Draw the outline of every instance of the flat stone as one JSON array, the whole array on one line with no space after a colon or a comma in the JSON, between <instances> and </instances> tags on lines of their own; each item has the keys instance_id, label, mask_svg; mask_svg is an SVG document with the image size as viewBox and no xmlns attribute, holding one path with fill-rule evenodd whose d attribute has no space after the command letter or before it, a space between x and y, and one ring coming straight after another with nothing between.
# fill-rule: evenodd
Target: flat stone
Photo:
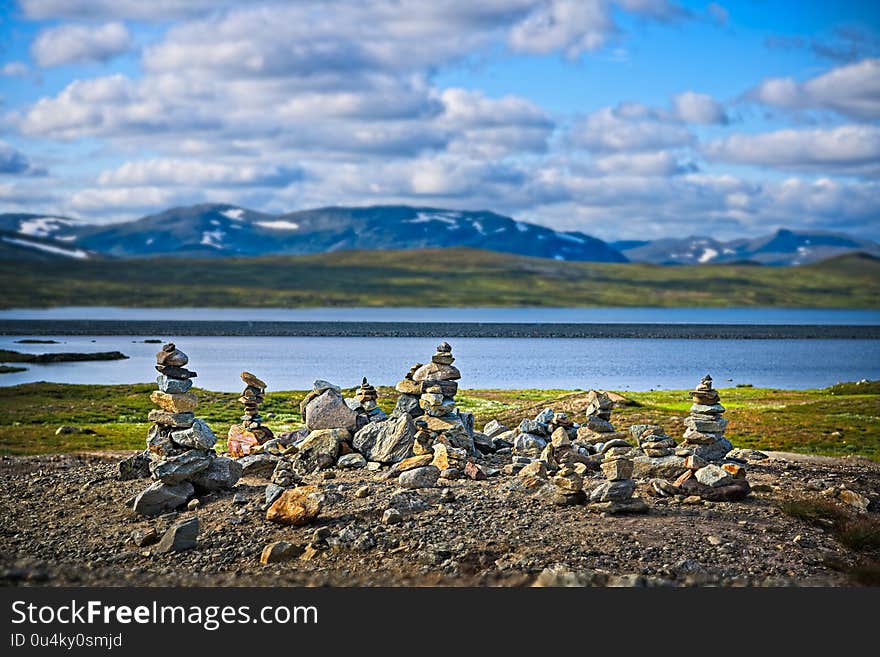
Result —
<instances>
[{"instance_id":1,"label":"flat stone","mask_svg":"<svg viewBox=\"0 0 880 657\"><path fill-rule=\"evenodd\" d=\"M197 378L197 372L182 367L167 365L156 365L155 368L159 373L173 379L188 379Z\"/></svg>"},{"instance_id":2,"label":"flat stone","mask_svg":"<svg viewBox=\"0 0 880 657\"><path fill-rule=\"evenodd\" d=\"M159 553L176 552L195 548L197 545L197 537L199 530L199 521L198 517L193 517L175 524L167 530L155 548L155 552Z\"/></svg>"},{"instance_id":3,"label":"flat stone","mask_svg":"<svg viewBox=\"0 0 880 657\"><path fill-rule=\"evenodd\" d=\"M150 473L149 467L150 463L149 451L145 450L121 460L118 465L119 469L119 478L122 480L130 480L149 477Z\"/></svg>"},{"instance_id":4,"label":"flat stone","mask_svg":"<svg viewBox=\"0 0 880 657\"><path fill-rule=\"evenodd\" d=\"M160 391L172 394L185 393L190 390L193 384L192 380L188 378L184 379L176 379L160 374L157 378L157 383Z\"/></svg>"},{"instance_id":5,"label":"flat stone","mask_svg":"<svg viewBox=\"0 0 880 657\"><path fill-rule=\"evenodd\" d=\"M132 509L137 513L148 516L156 516L175 509L185 504L195 492L192 484L186 481L173 485L166 484L157 480L136 496Z\"/></svg>"},{"instance_id":6,"label":"flat stone","mask_svg":"<svg viewBox=\"0 0 880 657\"><path fill-rule=\"evenodd\" d=\"M253 374L244 370L240 375L241 380L248 386L251 386L264 391L267 386L265 382L257 377Z\"/></svg>"},{"instance_id":7,"label":"flat stone","mask_svg":"<svg viewBox=\"0 0 880 657\"><path fill-rule=\"evenodd\" d=\"M180 393L167 393L157 390L151 393L150 397L151 401L165 411L172 413L186 413L191 412L198 406L198 398L196 394L192 392Z\"/></svg>"},{"instance_id":8,"label":"flat stone","mask_svg":"<svg viewBox=\"0 0 880 657\"><path fill-rule=\"evenodd\" d=\"M156 361L158 365L181 367L185 366L188 362L188 356L182 351L176 348L175 343L166 343L156 355Z\"/></svg>"},{"instance_id":9,"label":"flat stone","mask_svg":"<svg viewBox=\"0 0 880 657\"><path fill-rule=\"evenodd\" d=\"M173 413L161 410L154 409L149 412L148 417L149 422L166 426L185 428L191 427L195 419L193 412L177 413Z\"/></svg>"},{"instance_id":10,"label":"flat stone","mask_svg":"<svg viewBox=\"0 0 880 657\"><path fill-rule=\"evenodd\" d=\"M439 380L444 381L453 380L457 380L461 378L461 373L455 366L439 364L431 362L423 365L414 372L412 377L414 381Z\"/></svg>"},{"instance_id":11,"label":"flat stone","mask_svg":"<svg viewBox=\"0 0 880 657\"><path fill-rule=\"evenodd\" d=\"M395 466L398 473L413 469L430 465L433 459L433 454L425 454L407 458L405 459Z\"/></svg>"},{"instance_id":12,"label":"flat stone","mask_svg":"<svg viewBox=\"0 0 880 657\"><path fill-rule=\"evenodd\" d=\"M685 459L682 457L674 455L661 457L656 457L639 456L632 459L633 463L633 477L637 479L645 479L656 478L673 479L690 470L684 465Z\"/></svg>"}]
</instances>

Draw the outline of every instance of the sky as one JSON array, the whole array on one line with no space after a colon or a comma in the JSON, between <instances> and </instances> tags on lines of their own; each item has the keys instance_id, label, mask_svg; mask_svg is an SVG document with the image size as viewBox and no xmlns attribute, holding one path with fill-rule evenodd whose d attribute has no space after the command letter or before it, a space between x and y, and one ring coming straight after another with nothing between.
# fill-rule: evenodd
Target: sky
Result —
<instances>
[{"instance_id":1,"label":"sky","mask_svg":"<svg viewBox=\"0 0 880 657\"><path fill-rule=\"evenodd\" d=\"M725 0L719 2L652 0L274 0L0 0L0 211L63 215L96 224L132 219L177 205L216 202L276 213L330 205L405 204L456 209L489 210L564 230L578 230L608 240L704 235L724 239L762 235L778 228L840 231L880 240L880 2Z\"/></svg>"}]
</instances>

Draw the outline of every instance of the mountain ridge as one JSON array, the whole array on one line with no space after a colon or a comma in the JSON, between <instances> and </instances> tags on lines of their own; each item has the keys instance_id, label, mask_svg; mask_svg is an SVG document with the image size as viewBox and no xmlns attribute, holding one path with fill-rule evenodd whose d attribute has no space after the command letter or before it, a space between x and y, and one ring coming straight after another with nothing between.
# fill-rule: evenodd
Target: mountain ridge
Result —
<instances>
[{"instance_id":1,"label":"mountain ridge","mask_svg":"<svg viewBox=\"0 0 880 657\"><path fill-rule=\"evenodd\" d=\"M102 225L86 223L62 216L15 213L0 214L0 257L15 259L74 259L164 257L201 258L320 254L345 250L425 249L461 247L560 260L595 262L637 262L664 265L703 264L753 264L782 266L807 264L843 254L861 252L880 257L880 244L829 231L800 231L781 229L767 235L723 241L699 235L653 240L624 240L607 242L579 231L560 231L486 210L470 211L406 205L332 206L275 214L259 212L231 204L207 203L174 207L126 222Z\"/></svg>"}]
</instances>

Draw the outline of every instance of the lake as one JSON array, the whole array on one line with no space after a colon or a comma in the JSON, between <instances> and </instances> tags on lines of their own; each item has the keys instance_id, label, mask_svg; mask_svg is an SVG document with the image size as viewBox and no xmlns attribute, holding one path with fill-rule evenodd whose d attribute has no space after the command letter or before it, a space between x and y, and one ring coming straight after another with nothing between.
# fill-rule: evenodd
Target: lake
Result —
<instances>
[{"instance_id":1,"label":"lake","mask_svg":"<svg viewBox=\"0 0 880 657\"><path fill-rule=\"evenodd\" d=\"M620 390L681 389L693 387L707 371L721 388L738 384L797 389L824 387L843 380L880 379L880 340L789 340L579 339L458 338L451 341L462 375L462 388L539 388L548 389L603 388ZM432 338L286 337L184 337L176 340L178 346L189 354L191 367L198 372L198 386L216 391L238 391L242 386L237 374L247 369L267 381L270 390L307 389L317 377L345 386L354 386L365 375L376 385L394 385L414 363L428 361L438 341ZM0 386L36 381L102 384L146 382L155 380L154 355L160 345L143 343L143 336L54 336L62 344L38 345L16 344L16 340L29 336L1 336L0 348L32 353L56 351L121 351L131 358L121 361L66 363L46 365L25 364L29 371L0 375Z\"/></svg>"},{"instance_id":2,"label":"lake","mask_svg":"<svg viewBox=\"0 0 880 657\"><path fill-rule=\"evenodd\" d=\"M192 308L58 307L46 309L16 309L0 310L0 320L160 320L171 318L181 321L328 321L351 322L414 322L556 323L737 324L856 325L880 325L880 310L777 308L624 308L620 307L572 308L371 308Z\"/></svg>"}]
</instances>

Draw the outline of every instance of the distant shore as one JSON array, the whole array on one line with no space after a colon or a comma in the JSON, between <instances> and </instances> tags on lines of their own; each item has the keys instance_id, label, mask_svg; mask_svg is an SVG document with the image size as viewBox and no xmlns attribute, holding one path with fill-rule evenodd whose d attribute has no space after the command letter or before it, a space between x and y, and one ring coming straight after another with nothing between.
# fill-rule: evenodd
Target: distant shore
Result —
<instances>
[{"instance_id":1,"label":"distant shore","mask_svg":"<svg viewBox=\"0 0 880 657\"><path fill-rule=\"evenodd\" d=\"M332 322L324 321L302 322L272 321L253 322L243 321L178 321L170 318L166 321L68 320L0 320L0 335L31 336L89 335L116 336L216 336L339 337L538 338L706 339L880 339L880 325L781 325L703 324L541 323L459 323L391 322Z\"/></svg>"}]
</instances>

